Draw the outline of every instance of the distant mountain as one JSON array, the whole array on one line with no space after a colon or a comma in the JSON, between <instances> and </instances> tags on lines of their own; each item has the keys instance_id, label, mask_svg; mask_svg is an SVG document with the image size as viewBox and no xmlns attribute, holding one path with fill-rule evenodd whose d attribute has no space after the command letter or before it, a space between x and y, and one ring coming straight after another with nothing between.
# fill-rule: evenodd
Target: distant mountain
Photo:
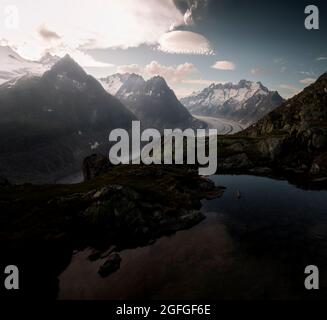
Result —
<instances>
[{"instance_id":1,"label":"distant mountain","mask_svg":"<svg viewBox=\"0 0 327 320\"><path fill-rule=\"evenodd\" d=\"M249 125L255 122L280 105L285 100L275 91L270 91L259 82L254 82L242 80L237 84L230 83L222 84L213 84L206 88L202 91L181 99L182 102L192 114L204 116L221 117L239 122L245 125Z\"/></svg>"},{"instance_id":2,"label":"distant mountain","mask_svg":"<svg viewBox=\"0 0 327 320\"><path fill-rule=\"evenodd\" d=\"M61 59L60 57L51 55L50 53L46 53L45 55L41 57L41 58L38 62L44 66L52 66L56 63Z\"/></svg>"},{"instance_id":3,"label":"distant mountain","mask_svg":"<svg viewBox=\"0 0 327 320\"><path fill-rule=\"evenodd\" d=\"M26 75L7 82L0 86L0 150L1 154L0 167L0 172L11 180L26 181L33 180L42 181L46 178L53 178L79 170L83 158L96 150L104 153L108 153L108 138L109 130L116 128L130 128L131 122L135 117L120 101L106 92L98 81L88 74L72 59L67 55L56 63L52 68L41 76Z\"/></svg>"},{"instance_id":4,"label":"distant mountain","mask_svg":"<svg viewBox=\"0 0 327 320\"><path fill-rule=\"evenodd\" d=\"M174 92L168 86L164 78L157 76L145 81L140 75L132 74L116 74L100 80L103 86L109 93L113 94L131 110L141 122L144 128L155 128L161 130L166 128L173 129L178 128L182 129L191 128L205 128L206 124L192 117L185 107L179 102Z\"/></svg>"},{"instance_id":5,"label":"distant mountain","mask_svg":"<svg viewBox=\"0 0 327 320\"><path fill-rule=\"evenodd\" d=\"M53 56L49 53L44 56L38 61L32 61L24 59L11 48L8 46L0 46L0 62L1 60L0 69L0 84L15 78L20 77L26 74L41 75L60 59L59 57Z\"/></svg>"}]
</instances>

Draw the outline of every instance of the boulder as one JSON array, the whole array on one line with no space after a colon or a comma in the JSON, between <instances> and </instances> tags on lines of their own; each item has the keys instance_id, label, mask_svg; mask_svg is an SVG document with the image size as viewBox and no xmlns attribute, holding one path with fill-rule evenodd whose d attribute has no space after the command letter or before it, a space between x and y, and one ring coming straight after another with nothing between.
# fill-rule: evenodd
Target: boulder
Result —
<instances>
[{"instance_id":1,"label":"boulder","mask_svg":"<svg viewBox=\"0 0 327 320\"><path fill-rule=\"evenodd\" d=\"M83 164L83 171L84 181L88 181L93 179L108 172L111 166L108 158L103 155L99 154L94 154L84 159Z\"/></svg>"},{"instance_id":2,"label":"boulder","mask_svg":"<svg viewBox=\"0 0 327 320\"><path fill-rule=\"evenodd\" d=\"M316 157L313 161L310 172L312 174L327 174L327 152L324 153Z\"/></svg>"},{"instance_id":3,"label":"boulder","mask_svg":"<svg viewBox=\"0 0 327 320\"><path fill-rule=\"evenodd\" d=\"M313 134L312 139L312 146L317 149L321 149L326 147L327 145L327 137L323 134Z\"/></svg>"},{"instance_id":4,"label":"boulder","mask_svg":"<svg viewBox=\"0 0 327 320\"><path fill-rule=\"evenodd\" d=\"M104 278L109 276L111 274L118 270L120 268L121 260L122 260L119 254L118 253L114 253L109 256L104 264L99 267L98 273L100 276Z\"/></svg>"}]
</instances>

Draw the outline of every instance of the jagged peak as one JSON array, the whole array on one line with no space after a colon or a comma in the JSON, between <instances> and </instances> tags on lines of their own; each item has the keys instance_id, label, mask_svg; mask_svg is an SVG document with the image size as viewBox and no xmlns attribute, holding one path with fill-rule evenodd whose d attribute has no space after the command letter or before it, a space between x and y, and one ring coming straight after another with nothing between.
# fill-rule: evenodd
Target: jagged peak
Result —
<instances>
[{"instance_id":1,"label":"jagged peak","mask_svg":"<svg viewBox=\"0 0 327 320\"><path fill-rule=\"evenodd\" d=\"M55 76L62 75L66 76L69 78L73 80L82 80L86 78L87 74L81 66L68 54L67 53L64 57L57 61L45 75L47 76L50 75L57 75Z\"/></svg>"},{"instance_id":2,"label":"jagged peak","mask_svg":"<svg viewBox=\"0 0 327 320\"><path fill-rule=\"evenodd\" d=\"M170 90L170 89L165 79L161 76L157 75L158 76L155 76L146 81L146 83L147 87L151 90L161 90L159 91L166 90Z\"/></svg>"},{"instance_id":3,"label":"jagged peak","mask_svg":"<svg viewBox=\"0 0 327 320\"><path fill-rule=\"evenodd\" d=\"M157 75L153 77L148 80L147 82L152 83L150 82L157 83L161 83L167 85L167 83L165 79L163 79L165 78L159 75Z\"/></svg>"}]
</instances>

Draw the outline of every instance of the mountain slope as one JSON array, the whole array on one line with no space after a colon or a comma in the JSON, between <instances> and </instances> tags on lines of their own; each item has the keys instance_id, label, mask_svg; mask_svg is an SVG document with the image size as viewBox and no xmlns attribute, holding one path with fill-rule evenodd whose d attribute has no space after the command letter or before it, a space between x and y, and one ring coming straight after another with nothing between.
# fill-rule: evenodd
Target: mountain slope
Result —
<instances>
[{"instance_id":1,"label":"mountain slope","mask_svg":"<svg viewBox=\"0 0 327 320\"><path fill-rule=\"evenodd\" d=\"M78 170L83 158L93 152L96 148L104 153L108 153L108 135L110 130L116 128L130 128L131 121L135 119L134 115L117 99L108 94L97 80L86 74L84 70L68 56L60 60L48 71L44 73L42 77L27 75L0 85L0 148L1 152L0 171L5 176L14 180L30 180L43 181Z\"/></svg>"},{"instance_id":2,"label":"mountain slope","mask_svg":"<svg viewBox=\"0 0 327 320\"><path fill-rule=\"evenodd\" d=\"M12 49L8 46L0 46L0 59L1 63L0 68L0 85L5 82L24 75L27 74L31 74L40 75L50 68L51 66L59 60L59 57L54 56L47 54L38 61L30 61L23 58Z\"/></svg>"},{"instance_id":3,"label":"mountain slope","mask_svg":"<svg viewBox=\"0 0 327 320\"><path fill-rule=\"evenodd\" d=\"M240 122L245 125L251 124L258 120L278 106L283 102L283 100L278 93L270 91L259 82L255 83L250 81L242 80L237 84L228 83L226 84L213 84L198 93L195 93L190 96L181 99L181 101L188 109L192 113L198 115L220 117Z\"/></svg>"},{"instance_id":4,"label":"mountain slope","mask_svg":"<svg viewBox=\"0 0 327 320\"><path fill-rule=\"evenodd\" d=\"M279 139L277 161L283 165L303 170L309 170L313 173L327 172L327 73L325 73L313 84L306 88L299 94L283 103L282 105L267 115L257 123L246 130L243 134L256 138L269 137L273 137Z\"/></svg>"},{"instance_id":5,"label":"mountain slope","mask_svg":"<svg viewBox=\"0 0 327 320\"><path fill-rule=\"evenodd\" d=\"M128 107L130 111L134 113L141 122L144 128L155 128L161 130L166 128L170 129L181 128L179 129L194 128L205 128L206 124L192 117L185 107L180 103L172 90L168 86L165 80L159 76L154 77L146 81L140 76L135 74L116 74L100 80L102 84L107 91L113 94Z\"/></svg>"}]
</instances>

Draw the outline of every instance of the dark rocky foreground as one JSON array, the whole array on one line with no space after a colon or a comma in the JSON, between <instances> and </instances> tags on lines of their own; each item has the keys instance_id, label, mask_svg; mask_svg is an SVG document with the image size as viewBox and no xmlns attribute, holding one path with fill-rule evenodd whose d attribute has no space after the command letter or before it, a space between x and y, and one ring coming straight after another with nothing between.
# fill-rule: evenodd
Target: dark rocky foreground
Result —
<instances>
[{"instance_id":1,"label":"dark rocky foreground","mask_svg":"<svg viewBox=\"0 0 327 320\"><path fill-rule=\"evenodd\" d=\"M23 297L55 298L58 290L58 276L69 264L74 251L90 246L95 249L90 259L96 260L100 257L107 257L106 261L99 271L100 276L106 276L119 268L120 260L118 252L124 248L145 245L163 235L189 228L203 220L204 216L199 210L201 206L200 199L219 197L223 192L223 188L217 188L210 180L197 176L197 171L190 167L160 166L120 166L109 168L108 172L84 183L76 185L52 185L38 186L30 185L10 186L5 180L1 184L0 201L1 207L0 240L1 260L6 264L14 264L20 267L20 283L21 289L17 294Z\"/></svg>"}]
</instances>

